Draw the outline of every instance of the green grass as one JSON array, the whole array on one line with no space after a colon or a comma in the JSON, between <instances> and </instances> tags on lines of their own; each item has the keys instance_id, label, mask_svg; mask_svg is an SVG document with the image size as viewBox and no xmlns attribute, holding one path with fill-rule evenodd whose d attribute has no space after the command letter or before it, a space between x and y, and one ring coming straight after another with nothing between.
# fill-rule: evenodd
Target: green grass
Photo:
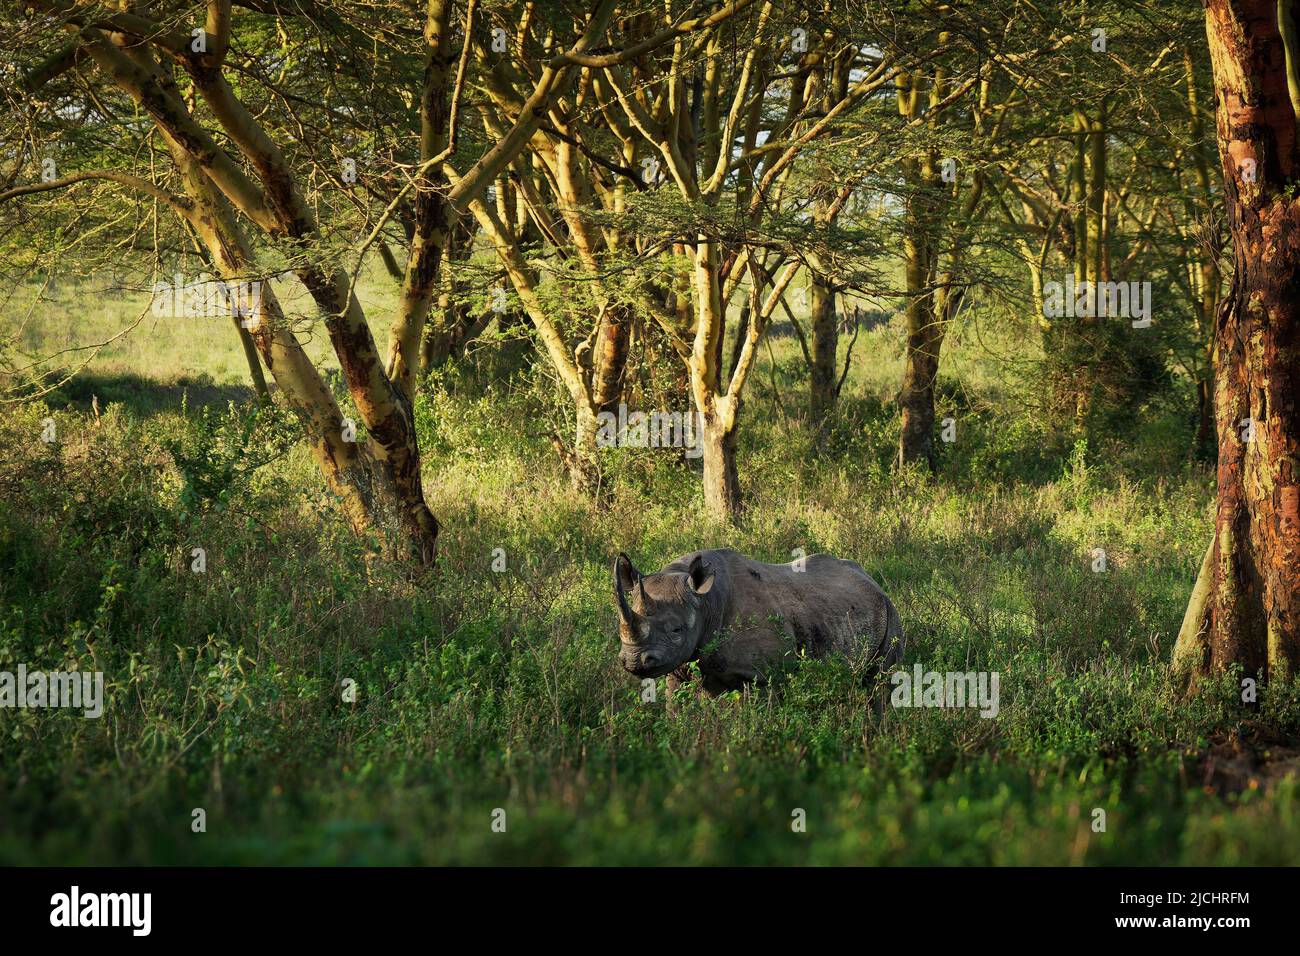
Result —
<instances>
[{"instance_id":1,"label":"green grass","mask_svg":"<svg viewBox=\"0 0 1300 956\"><path fill-rule=\"evenodd\" d=\"M622 450L608 454L608 494L595 503L570 492L544 435L565 416L546 371L525 366L501 377L473 360L427 384L418 412L429 502L445 527L437 576L417 582L373 561L324 502L322 484L287 423L269 415L250 420L238 347L226 329L129 336L45 404L9 408L0 426L0 665L104 670L111 700L102 720L49 712L0 710L0 863L547 863L1188 864L1291 863L1300 855L1295 765L1300 693L1281 685L1245 709L1230 676L1198 698L1182 699L1166 665L1208 529L1213 476L1185 460L1190 423L1159 404L1139 410L1129 433L1084 441L1037 416L985 333L956 336L939 404L960 423L933 481L889 468L897 424L890 401L902 359L897 327L861 340L838 422L822 437L808 428L796 343L777 338L775 369L764 352L746 405L740 467L749 509L740 528L722 527L703 514L695 474L665 452ZM894 597L909 639L905 666L1000 672L1001 714L875 707L846 664L809 661L764 689L712 699L687 697L671 715L619 669L608 562L621 549L647 569L694 548L723 546L779 562L798 547L857 559ZM91 342L126 313L109 310L77 337ZM39 441L44 416L55 417L60 443ZM190 548L206 548L207 573L189 571ZM206 810L207 832L191 832L193 809ZM493 549L505 549L507 572L491 572ZM1090 569L1097 547L1107 550L1106 573ZM806 811L806 833L791 831L794 810ZM344 679L360 688L355 704L343 702ZM491 829L495 809L505 810L506 832Z\"/></svg>"}]
</instances>

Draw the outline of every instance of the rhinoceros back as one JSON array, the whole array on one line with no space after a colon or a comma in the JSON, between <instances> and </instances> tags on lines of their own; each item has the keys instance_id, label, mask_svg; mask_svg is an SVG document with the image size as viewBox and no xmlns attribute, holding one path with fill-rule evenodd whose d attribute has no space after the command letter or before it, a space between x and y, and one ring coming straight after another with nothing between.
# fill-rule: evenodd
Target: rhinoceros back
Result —
<instances>
[{"instance_id":1,"label":"rhinoceros back","mask_svg":"<svg viewBox=\"0 0 1300 956\"><path fill-rule=\"evenodd\" d=\"M901 660L903 634L897 611L878 584L855 562L820 553L788 564L768 564L756 561L729 549L701 552L712 568L725 569L726 605L724 616L726 625L743 634L746 629L777 620L794 642L797 650L816 658L838 653L855 660L877 660L883 667Z\"/></svg>"}]
</instances>

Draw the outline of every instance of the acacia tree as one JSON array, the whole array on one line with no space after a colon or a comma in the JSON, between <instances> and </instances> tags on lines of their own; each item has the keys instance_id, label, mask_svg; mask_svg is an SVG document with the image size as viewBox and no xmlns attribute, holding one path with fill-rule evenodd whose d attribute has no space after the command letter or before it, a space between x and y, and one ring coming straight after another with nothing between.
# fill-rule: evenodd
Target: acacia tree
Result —
<instances>
[{"instance_id":1,"label":"acacia tree","mask_svg":"<svg viewBox=\"0 0 1300 956\"><path fill-rule=\"evenodd\" d=\"M791 12L778 17L774 3L765 3L733 38L713 33L695 44L677 43L664 63L638 62L604 69L602 80L653 159L664 171L664 187L676 207L666 217L676 241L672 251L685 259L688 270L661 308L648 307L686 367L692 403L702 423L703 492L706 509L722 518L735 518L742 506L736 452L743 392L768 320L802 263L798 241L777 240L775 251L759 225L780 208L783 188L804 151L894 79L900 57L842 31L842 75L855 78L824 97L817 87L819 47L810 51L805 40L820 26ZM748 319L737 332L735 357L729 369L723 358L729 306L737 296L749 299ZM755 248L777 252L777 262L760 263Z\"/></svg>"},{"instance_id":2,"label":"acacia tree","mask_svg":"<svg viewBox=\"0 0 1300 956\"><path fill-rule=\"evenodd\" d=\"M985 235L1002 237L1025 269L1015 308L1036 325L1042 350L1042 411L1067 427L1084 428L1121 414L1127 419L1165 376L1167 364L1179 365L1203 396L1209 388L1208 340L1214 324L1204 318L1219 296L1219 232L1211 213L1215 205L1201 118L1209 62L1198 36L1204 30L1199 12L1156 6L1150 16L1136 21L1119 8L1089 7L1074 11L1061 34L1046 57L1016 64L1008 71L1033 109L1014 109L990 162L986 186L994 215ZM1084 311L1044 315L1044 284L1052 281L1058 289L1068 276L1081 291L1093 283L1099 306L1113 283L1151 282L1154 323L1133 331L1127 319ZM1200 414L1212 414L1203 399Z\"/></svg>"},{"instance_id":3,"label":"acacia tree","mask_svg":"<svg viewBox=\"0 0 1300 956\"><path fill-rule=\"evenodd\" d=\"M597 451L598 414L614 410L623 395L632 326L642 310L658 308L650 292L622 281L628 262L660 245L656 237L635 234L626 217L628 193L647 188L647 178L637 168L639 137L615 104L603 73L625 65L661 63L660 49L701 46L751 3L741 0L694 17L690 6L661 23L641 12L627 16L622 26L631 43L620 51L580 57L574 82L552 99L523 151L512 163L509 177L498 181L495 202L480 196L468 208L498 256L526 314L533 325L542 352L567 393L574 409L575 429L572 443L551 435L576 488L589 493L598 488L600 475ZM488 140L501 136L503 126L528 108L521 92L533 82L532 70L549 41L548 23L529 7L510 32L505 21L496 28L499 37L510 36L503 49L478 45L483 91L492 107L479 110ZM525 232L537 235L547 251L545 263L524 239ZM563 296L551 295L545 287L545 272L553 273Z\"/></svg>"},{"instance_id":4,"label":"acacia tree","mask_svg":"<svg viewBox=\"0 0 1300 956\"><path fill-rule=\"evenodd\" d=\"M916 22L910 42L926 51L925 61L896 78L896 111L903 124L893 145L899 155L895 187L902 210L899 225L907 333L903 378L898 397L901 422L896 463L934 465L935 397L943 344L973 282L970 251L982 238L979 228L985 209L989 176L1005 153L1016 153L1025 144L1012 136L1012 120L1031 100L1029 91L1063 42L1054 25L1047 29L1019 4L1007 4L999 17L990 17L987 8L944 7L934 21Z\"/></svg>"},{"instance_id":5,"label":"acacia tree","mask_svg":"<svg viewBox=\"0 0 1300 956\"><path fill-rule=\"evenodd\" d=\"M806 218L799 226L805 234L791 249L806 265L809 333L805 334L792 310L786 312L796 333L809 374L808 418L819 427L825 427L831 420L848 367L848 356L843 374L836 374L841 319L836 310L836 296L846 281L844 260L858 258L862 251L860 237L838 228L840 216L861 188L862 151L844 126L828 128L806 148L800 178L807 181L807 203L787 202L796 216ZM846 98L860 51L843 26L838 30L829 22L812 36L809 52L799 63L799 73L791 84L791 100L786 114L794 117L805 104L819 101L819 110L825 114ZM767 272L766 258L760 261Z\"/></svg>"},{"instance_id":6,"label":"acacia tree","mask_svg":"<svg viewBox=\"0 0 1300 956\"><path fill-rule=\"evenodd\" d=\"M1174 653L1175 665L1196 677L1239 664L1247 674L1269 680L1293 677L1300 662L1300 411L1300 198L1300 144L1296 135L1300 109L1300 47L1296 30L1300 3L1257 0L1207 0L1205 18L1216 93L1216 123L1228 226L1234 244L1231 286L1217 314L1215 395L1218 444L1217 492L1214 533L1192 593Z\"/></svg>"},{"instance_id":7,"label":"acacia tree","mask_svg":"<svg viewBox=\"0 0 1300 956\"><path fill-rule=\"evenodd\" d=\"M424 324L439 289L438 270L448 235L451 211L465 209L522 150L554 96L563 91L577 58L604 36L615 5L605 0L577 20L577 41L554 46L514 123L450 188L443 179L444 165L454 159L455 101L450 91L451 68L464 44L453 43L451 0L427 0L419 40L409 49L392 49L378 21L349 22L344 15L307 6L269 7L277 29L268 32L260 3L236 12L230 0L209 0L203 24L191 30L181 15L132 3L111 6L52 1L31 4L46 16L42 37L60 28L72 39L33 67L29 83L42 84L75 73L75 88L90 86L76 108L144 136L157 135L173 159L175 186L148 175L80 173L8 189L3 198L72 187L94 175L142 190L183 216L225 279L253 274L259 249L275 250L315 303L368 436L364 448L348 440L343 415L285 319L273 293L264 295L249 334L289 406L296 411L327 483L357 530L374 528L392 514L399 551L427 564L434 559L438 526L424 499L412 404ZM404 92L419 104L418 160L357 251L363 255L408 194L415 194L413 221L399 308L386 361L373 337L349 275L316 212L330 206L306 200L305 185L317 170L313 155L292 138L304 125L275 107L294 100L279 87L246 82L266 60L282 59L282 78L294 62L294 29L302 46L316 30L347 47L384 46L369 72L388 67L400 78L403 58L419 57L424 65L417 90L386 89L391 103ZM149 120L151 133L125 119L132 109ZM240 81L230 81L230 60L239 47ZM472 26L473 3L466 8L466 34ZM313 57L308 74L321 76Z\"/></svg>"},{"instance_id":8,"label":"acacia tree","mask_svg":"<svg viewBox=\"0 0 1300 956\"><path fill-rule=\"evenodd\" d=\"M952 90L950 73L939 67L932 76L915 70L898 78L898 111L910 126L924 128L932 140L921 149L901 162L905 210L902 227L907 332L904 373L898 401L901 417L898 465L921 462L934 467L935 394L942 344L961 297L956 281L969 222L982 196L983 173L977 170L972 183L963 189L956 177L957 159L942 156L936 140L948 106L977 84L978 74ZM947 46L950 37L945 31L934 39L939 47ZM941 164L948 162L951 178L945 179ZM949 207L952 201L960 201L960 211L954 213ZM970 112L981 118L983 101Z\"/></svg>"},{"instance_id":9,"label":"acacia tree","mask_svg":"<svg viewBox=\"0 0 1300 956\"><path fill-rule=\"evenodd\" d=\"M614 409L623 395L632 319L628 301L606 287L605 277L629 246L641 244L621 223L627 189L643 185L628 164L632 160L626 135L601 136L591 122L595 72L585 68L571 94L556 98L524 152L513 162L510 177L498 183L497 202L475 201L469 208L504 266L506 274L536 332L542 352L560 380L574 407L575 427L571 443L551 435L576 488L589 494L598 487L597 414ZM531 83L529 68L543 26L534 15L519 20L506 58L480 46L485 91L494 108L481 110L485 132L490 138L500 134L502 119L517 116L524 106L519 90ZM546 293L543 274L528 255L524 232L535 233L550 252L547 265L567 291L561 303ZM716 22L724 21L735 11L724 7ZM715 21L711 18L697 27L708 30ZM609 141L609 158L598 147ZM576 344L565 328L578 330Z\"/></svg>"}]
</instances>

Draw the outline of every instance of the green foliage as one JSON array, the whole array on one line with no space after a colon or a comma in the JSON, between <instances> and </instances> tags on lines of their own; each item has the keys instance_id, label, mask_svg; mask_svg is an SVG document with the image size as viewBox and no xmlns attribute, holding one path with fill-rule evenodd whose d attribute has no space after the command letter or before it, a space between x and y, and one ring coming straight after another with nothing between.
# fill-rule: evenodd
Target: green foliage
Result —
<instances>
[{"instance_id":1,"label":"green foliage","mask_svg":"<svg viewBox=\"0 0 1300 956\"><path fill-rule=\"evenodd\" d=\"M763 4L625 65L631 91L701 183L724 171L719 192L679 187L655 132L627 127L597 70L540 111L547 119L491 195L577 368L598 357L592 321L611 307L631 316L630 407L689 412L690 389L661 325L690 341L691 243L715 239L731 298L719 361L730 371L752 252L769 268L801 263L745 388L738 447L747 511L738 529L703 514L698 462L673 449L601 450L601 486L590 500L570 492L552 447L574 433L574 408L484 235L449 248L435 321L472 321L491 308L492 327L422 381L414 412L427 496L443 527L437 576L414 582L344 526L285 408L245 405L247 369L228 320L150 315L152 280L211 269L212 253L153 195L95 178L10 198L0 223L0 377L7 393L45 396L0 421L0 665L103 671L109 696L104 717L0 709L0 863L686 863L1103 864L1292 862L1300 851L1295 771L1300 685L1277 683L1247 708L1234 673L1185 699L1166 666L1205 541L1211 473L1191 460L1197 387L1206 381L1210 307L1229 270L1212 124L1213 103L1202 11L1187 4L1064 3L1044 18L1033 4L915 5L855 0L843 5ZM344 271L381 348L415 220L439 186L404 194L435 130L421 130L421 84L430 64L422 17L366 3L317 14L240 6L223 79L285 161L285 170L252 169L274 207L290 185L315 220L307 236L245 216L252 263L345 413L359 419L330 349L340 333L299 280L308 264ZM906 667L1000 673L1000 715L894 707L842 661L803 661L749 693L649 701L618 666L609 559L622 549L648 569L693 549L723 545L775 562L824 550L860 561L896 601L908 636ZM60 18L0 11L12 93L0 124L17 151L9 185L36 184L47 158L61 170L127 172L180 197L186 189L144 111L84 56L34 90L27 81L72 35ZM451 161L463 173L500 140L546 64L583 29L588 7L494 1L479 5ZM959 290L934 388L936 419L953 423L957 440L938 442L936 474L896 467L905 307ZM834 417L808 421L807 296L814 273L840 296L887 320L831 356L847 373ZM1127 316L1043 327L1033 283L1096 269L1118 281L1151 282L1154 325L1135 330ZM174 70L178 96L234 165L245 161L187 69ZM633 49L665 14L620 7L596 50ZM1090 198L1103 198L1104 256L1086 255ZM833 104L862 78L893 65L901 74L844 106ZM749 154L715 166L724 127ZM509 56L484 46L496 27L512 38ZM190 830L193 808L207 810L207 833ZM493 809L507 810L508 832L491 831ZM577 221L599 241L580 251ZM39 439L48 415L60 439Z\"/></svg>"},{"instance_id":2,"label":"green foliage","mask_svg":"<svg viewBox=\"0 0 1300 956\"><path fill-rule=\"evenodd\" d=\"M867 396L851 397L822 448L759 398L741 449L751 506L743 529L729 531L700 516L692 466L668 453L643 450L607 462L617 479L596 503L569 494L536 421L563 407L545 377L484 380L457 367L426 383L418 420L434 510L445 523L439 573L431 588L363 560L360 545L327 514L304 506L320 483L301 448L285 453L274 414L249 407L140 417L110 405L97 425L90 416L56 411L60 444L39 442L44 407L25 408L0 423L8 455L0 470L0 664L104 670L109 704L100 721L51 711L0 711L0 859L29 862L382 863L1283 863L1300 848L1294 784L1281 779L1287 740L1300 726L1300 689L1269 687L1257 708L1243 707L1232 675L1193 700L1180 698L1165 665L1202 543L1203 476L1194 471L1124 477L1084 443L1045 451L1028 415L1010 429L976 389L937 483L890 475L893 408ZM617 666L608 556L622 548L648 568L695 547L723 545L779 561L795 546L857 558L895 597L908 634L907 668L999 671L1002 703L996 720L953 710L878 708L880 694L838 662L804 662L767 687L713 699L683 695L669 714L662 680L653 704ZM1223 777L1211 757L1230 745L1253 758L1241 779ZM1104 575L1090 570L1090 549L1104 540L1111 560ZM207 573L189 570L189 547L207 548ZM207 833L190 831L192 808L208 811ZM491 812L506 809L507 833L492 833ZM794 809L807 812L807 834L790 829ZM506 554L506 572L490 571L493 548ZM1107 831L1092 832L1094 809L1107 811ZM341 692L347 678L359 689L353 704Z\"/></svg>"},{"instance_id":3,"label":"green foliage","mask_svg":"<svg viewBox=\"0 0 1300 956\"><path fill-rule=\"evenodd\" d=\"M224 505L245 491L259 469L285 456L297 441L291 417L271 404L238 406L230 402L224 414L206 406L166 447L184 483L180 495L180 504L188 513L209 504Z\"/></svg>"}]
</instances>

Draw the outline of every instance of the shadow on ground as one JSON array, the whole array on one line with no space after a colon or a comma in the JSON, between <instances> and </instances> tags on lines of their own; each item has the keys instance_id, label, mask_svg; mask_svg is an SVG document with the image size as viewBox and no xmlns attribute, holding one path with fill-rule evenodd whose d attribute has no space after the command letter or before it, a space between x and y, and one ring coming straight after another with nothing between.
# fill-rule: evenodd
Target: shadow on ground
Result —
<instances>
[{"instance_id":1,"label":"shadow on ground","mask_svg":"<svg viewBox=\"0 0 1300 956\"><path fill-rule=\"evenodd\" d=\"M149 417L162 413L179 411L183 405L193 408L208 406L223 406L231 402L244 403L252 400L255 395L251 386L213 383L207 376L189 377L185 376L166 382L133 374L87 372L77 376L54 392L47 400L52 407L72 406L83 411L89 411L95 398L101 411L110 404L121 404L133 415Z\"/></svg>"}]
</instances>

